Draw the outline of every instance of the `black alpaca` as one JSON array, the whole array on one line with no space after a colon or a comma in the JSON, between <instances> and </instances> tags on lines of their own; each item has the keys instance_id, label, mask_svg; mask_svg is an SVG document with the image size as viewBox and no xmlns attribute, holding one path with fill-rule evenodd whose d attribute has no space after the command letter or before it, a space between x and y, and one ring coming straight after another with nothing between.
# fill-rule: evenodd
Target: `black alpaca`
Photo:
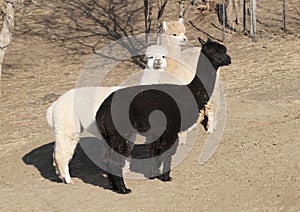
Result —
<instances>
[{"instance_id":1,"label":"black alpaca","mask_svg":"<svg viewBox=\"0 0 300 212\"><path fill-rule=\"evenodd\" d=\"M154 162L151 168L152 177L156 177L163 181L167 181L171 180L170 174L171 158L173 154L175 154L178 142L178 133L187 129L197 122L199 116L199 112L209 100L209 95L206 88L199 78L198 72L202 71L200 66L206 58L210 61L212 69L216 71L220 66L229 65L232 59L226 53L226 47L209 39L206 43L202 41L202 48L198 63L196 75L192 81L187 85L173 85L169 84L147 85L137 86L121 89L111 94L102 104L96 114L96 120L97 126L103 137L109 146L116 152L126 157L130 156L130 151L132 144L127 139L134 133L128 125L128 112L124 111L124 103L130 96L134 97L130 103L129 110L129 120L133 127L140 133L144 133L150 130L153 124L149 119L149 115L154 111L159 111L163 113L166 119L166 123L161 135L151 143L147 145L150 158L159 158L153 160ZM114 170L114 174L108 173L110 179L113 187L116 191L125 194L132 190L126 188L122 175L122 168L125 164L125 160L119 160L115 161L111 160L107 166ZM120 134L114 123L117 123L122 128L122 132L126 131L126 139ZM163 172L159 174L159 168L163 163ZM180 108L186 108L182 112ZM164 157L155 157L162 155ZM176 95L176 99L172 98Z\"/></svg>"}]
</instances>

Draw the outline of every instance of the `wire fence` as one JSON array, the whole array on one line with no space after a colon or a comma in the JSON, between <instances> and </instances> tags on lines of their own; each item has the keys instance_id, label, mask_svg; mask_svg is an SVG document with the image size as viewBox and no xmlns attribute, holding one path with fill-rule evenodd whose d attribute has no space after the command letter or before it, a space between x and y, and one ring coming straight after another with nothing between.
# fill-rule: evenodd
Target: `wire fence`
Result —
<instances>
[{"instance_id":1,"label":"wire fence","mask_svg":"<svg viewBox=\"0 0 300 212\"><path fill-rule=\"evenodd\" d=\"M214 1L219 19L223 27L223 31L239 32L243 32L255 39L257 33L272 32L280 30L284 32L292 33L296 34L300 32L300 14L298 10L299 2L296 0L217 0L219 1ZM224 5L226 9L225 12L225 16L223 16L223 10ZM225 39L225 34L226 33L222 32L222 38Z\"/></svg>"}]
</instances>

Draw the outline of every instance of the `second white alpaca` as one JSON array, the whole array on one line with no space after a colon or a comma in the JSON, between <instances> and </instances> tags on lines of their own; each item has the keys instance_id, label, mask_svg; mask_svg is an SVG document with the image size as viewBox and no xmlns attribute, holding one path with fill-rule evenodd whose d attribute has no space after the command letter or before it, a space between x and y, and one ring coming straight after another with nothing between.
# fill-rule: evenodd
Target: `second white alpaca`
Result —
<instances>
[{"instance_id":1,"label":"second white alpaca","mask_svg":"<svg viewBox=\"0 0 300 212\"><path fill-rule=\"evenodd\" d=\"M140 82L141 85L151 84L155 84L159 83L161 76L162 72L164 72L166 67L167 67L167 61L166 57L168 54L168 50L160 45L154 45L147 47L147 48L145 52L145 58L147 61L147 66L145 69Z\"/></svg>"},{"instance_id":2,"label":"second white alpaca","mask_svg":"<svg viewBox=\"0 0 300 212\"><path fill-rule=\"evenodd\" d=\"M200 47L195 47L181 50L181 46L185 44L188 39L185 34L186 30L184 25L184 21L181 17L178 21L163 22L163 28L162 45L168 49L169 53L169 57L167 57L168 66L166 67L165 72L167 74L161 74L162 76L159 83L166 83L187 84L194 78L198 60L201 49ZM216 115L220 108L219 101L219 91L220 77L217 72L214 90L205 110L201 111L198 122L190 128L190 130L194 129L203 119L206 114L208 118L206 133L212 133L216 130L217 120ZM180 139L184 144L187 137L187 133L181 134Z\"/></svg>"}]
</instances>

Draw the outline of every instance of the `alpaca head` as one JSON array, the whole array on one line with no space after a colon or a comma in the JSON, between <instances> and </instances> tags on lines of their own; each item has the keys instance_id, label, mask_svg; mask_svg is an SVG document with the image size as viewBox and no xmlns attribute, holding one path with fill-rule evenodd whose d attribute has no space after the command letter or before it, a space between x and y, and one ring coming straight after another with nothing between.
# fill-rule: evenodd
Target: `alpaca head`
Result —
<instances>
[{"instance_id":1,"label":"alpaca head","mask_svg":"<svg viewBox=\"0 0 300 212\"><path fill-rule=\"evenodd\" d=\"M231 64L231 58L227 53L227 48L223 45L208 38L207 42L204 41L200 38L198 38L198 39L202 45L202 47L201 52L208 58L215 69L217 70L219 67L224 66Z\"/></svg>"},{"instance_id":2,"label":"alpaca head","mask_svg":"<svg viewBox=\"0 0 300 212\"><path fill-rule=\"evenodd\" d=\"M153 70L160 71L164 71L165 67L166 69L167 63L166 57L168 54L168 50L162 46L160 45L152 45L148 47L147 48L145 54L145 58L147 61L147 68L153 71Z\"/></svg>"},{"instance_id":3,"label":"alpaca head","mask_svg":"<svg viewBox=\"0 0 300 212\"><path fill-rule=\"evenodd\" d=\"M181 18L177 21L166 22L165 20L163 23L163 33L167 35L171 36L175 39L173 40L180 44L185 44L188 40L185 34L186 30L184 23L184 20Z\"/></svg>"}]
</instances>

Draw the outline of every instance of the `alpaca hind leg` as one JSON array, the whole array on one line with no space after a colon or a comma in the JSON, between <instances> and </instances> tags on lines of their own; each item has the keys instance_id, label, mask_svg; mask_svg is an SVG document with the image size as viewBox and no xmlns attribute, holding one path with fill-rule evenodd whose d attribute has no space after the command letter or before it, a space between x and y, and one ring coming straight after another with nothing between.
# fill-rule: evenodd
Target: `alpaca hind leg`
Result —
<instances>
[{"instance_id":1,"label":"alpaca hind leg","mask_svg":"<svg viewBox=\"0 0 300 212\"><path fill-rule=\"evenodd\" d=\"M172 155L174 155L176 152L178 144L178 134L172 135L168 134L170 135L164 135L162 138L161 146L160 147L160 151L165 152L160 156L162 157L162 161L163 167L162 174L157 177L159 179L162 181L171 181L172 179L170 176L171 169Z\"/></svg>"},{"instance_id":2,"label":"alpaca hind leg","mask_svg":"<svg viewBox=\"0 0 300 212\"><path fill-rule=\"evenodd\" d=\"M155 157L151 160L150 171L149 176L146 176L150 179L154 179L161 175L160 166L161 168L162 161L160 157L158 156L159 157Z\"/></svg>"},{"instance_id":3,"label":"alpaca hind leg","mask_svg":"<svg viewBox=\"0 0 300 212\"><path fill-rule=\"evenodd\" d=\"M161 174L160 169L162 162L160 154L159 156L160 150L159 152L160 139L158 140L153 142L149 145L148 154L149 154L148 157L151 158L149 166L149 172L147 177L150 179L154 179Z\"/></svg>"},{"instance_id":4,"label":"alpaca hind leg","mask_svg":"<svg viewBox=\"0 0 300 212\"><path fill-rule=\"evenodd\" d=\"M171 158L172 156L168 154L167 154L164 159L163 162L163 169L162 174L157 177L160 180L165 182L167 181L171 181L172 179L172 177L170 177L171 165Z\"/></svg>"},{"instance_id":5,"label":"alpaca hind leg","mask_svg":"<svg viewBox=\"0 0 300 212\"><path fill-rule=\"evenodd\" d=\"M56 141L54 149L54 161L56 168L57 173L62 181L68 184L72 183L71 182L71 179L69 171L69 162L73 156L74 152L79 140L79 136L78 134L74 134L70 136L65 136L57 135L56 137Z\"/></svg>"}]
</instances>

